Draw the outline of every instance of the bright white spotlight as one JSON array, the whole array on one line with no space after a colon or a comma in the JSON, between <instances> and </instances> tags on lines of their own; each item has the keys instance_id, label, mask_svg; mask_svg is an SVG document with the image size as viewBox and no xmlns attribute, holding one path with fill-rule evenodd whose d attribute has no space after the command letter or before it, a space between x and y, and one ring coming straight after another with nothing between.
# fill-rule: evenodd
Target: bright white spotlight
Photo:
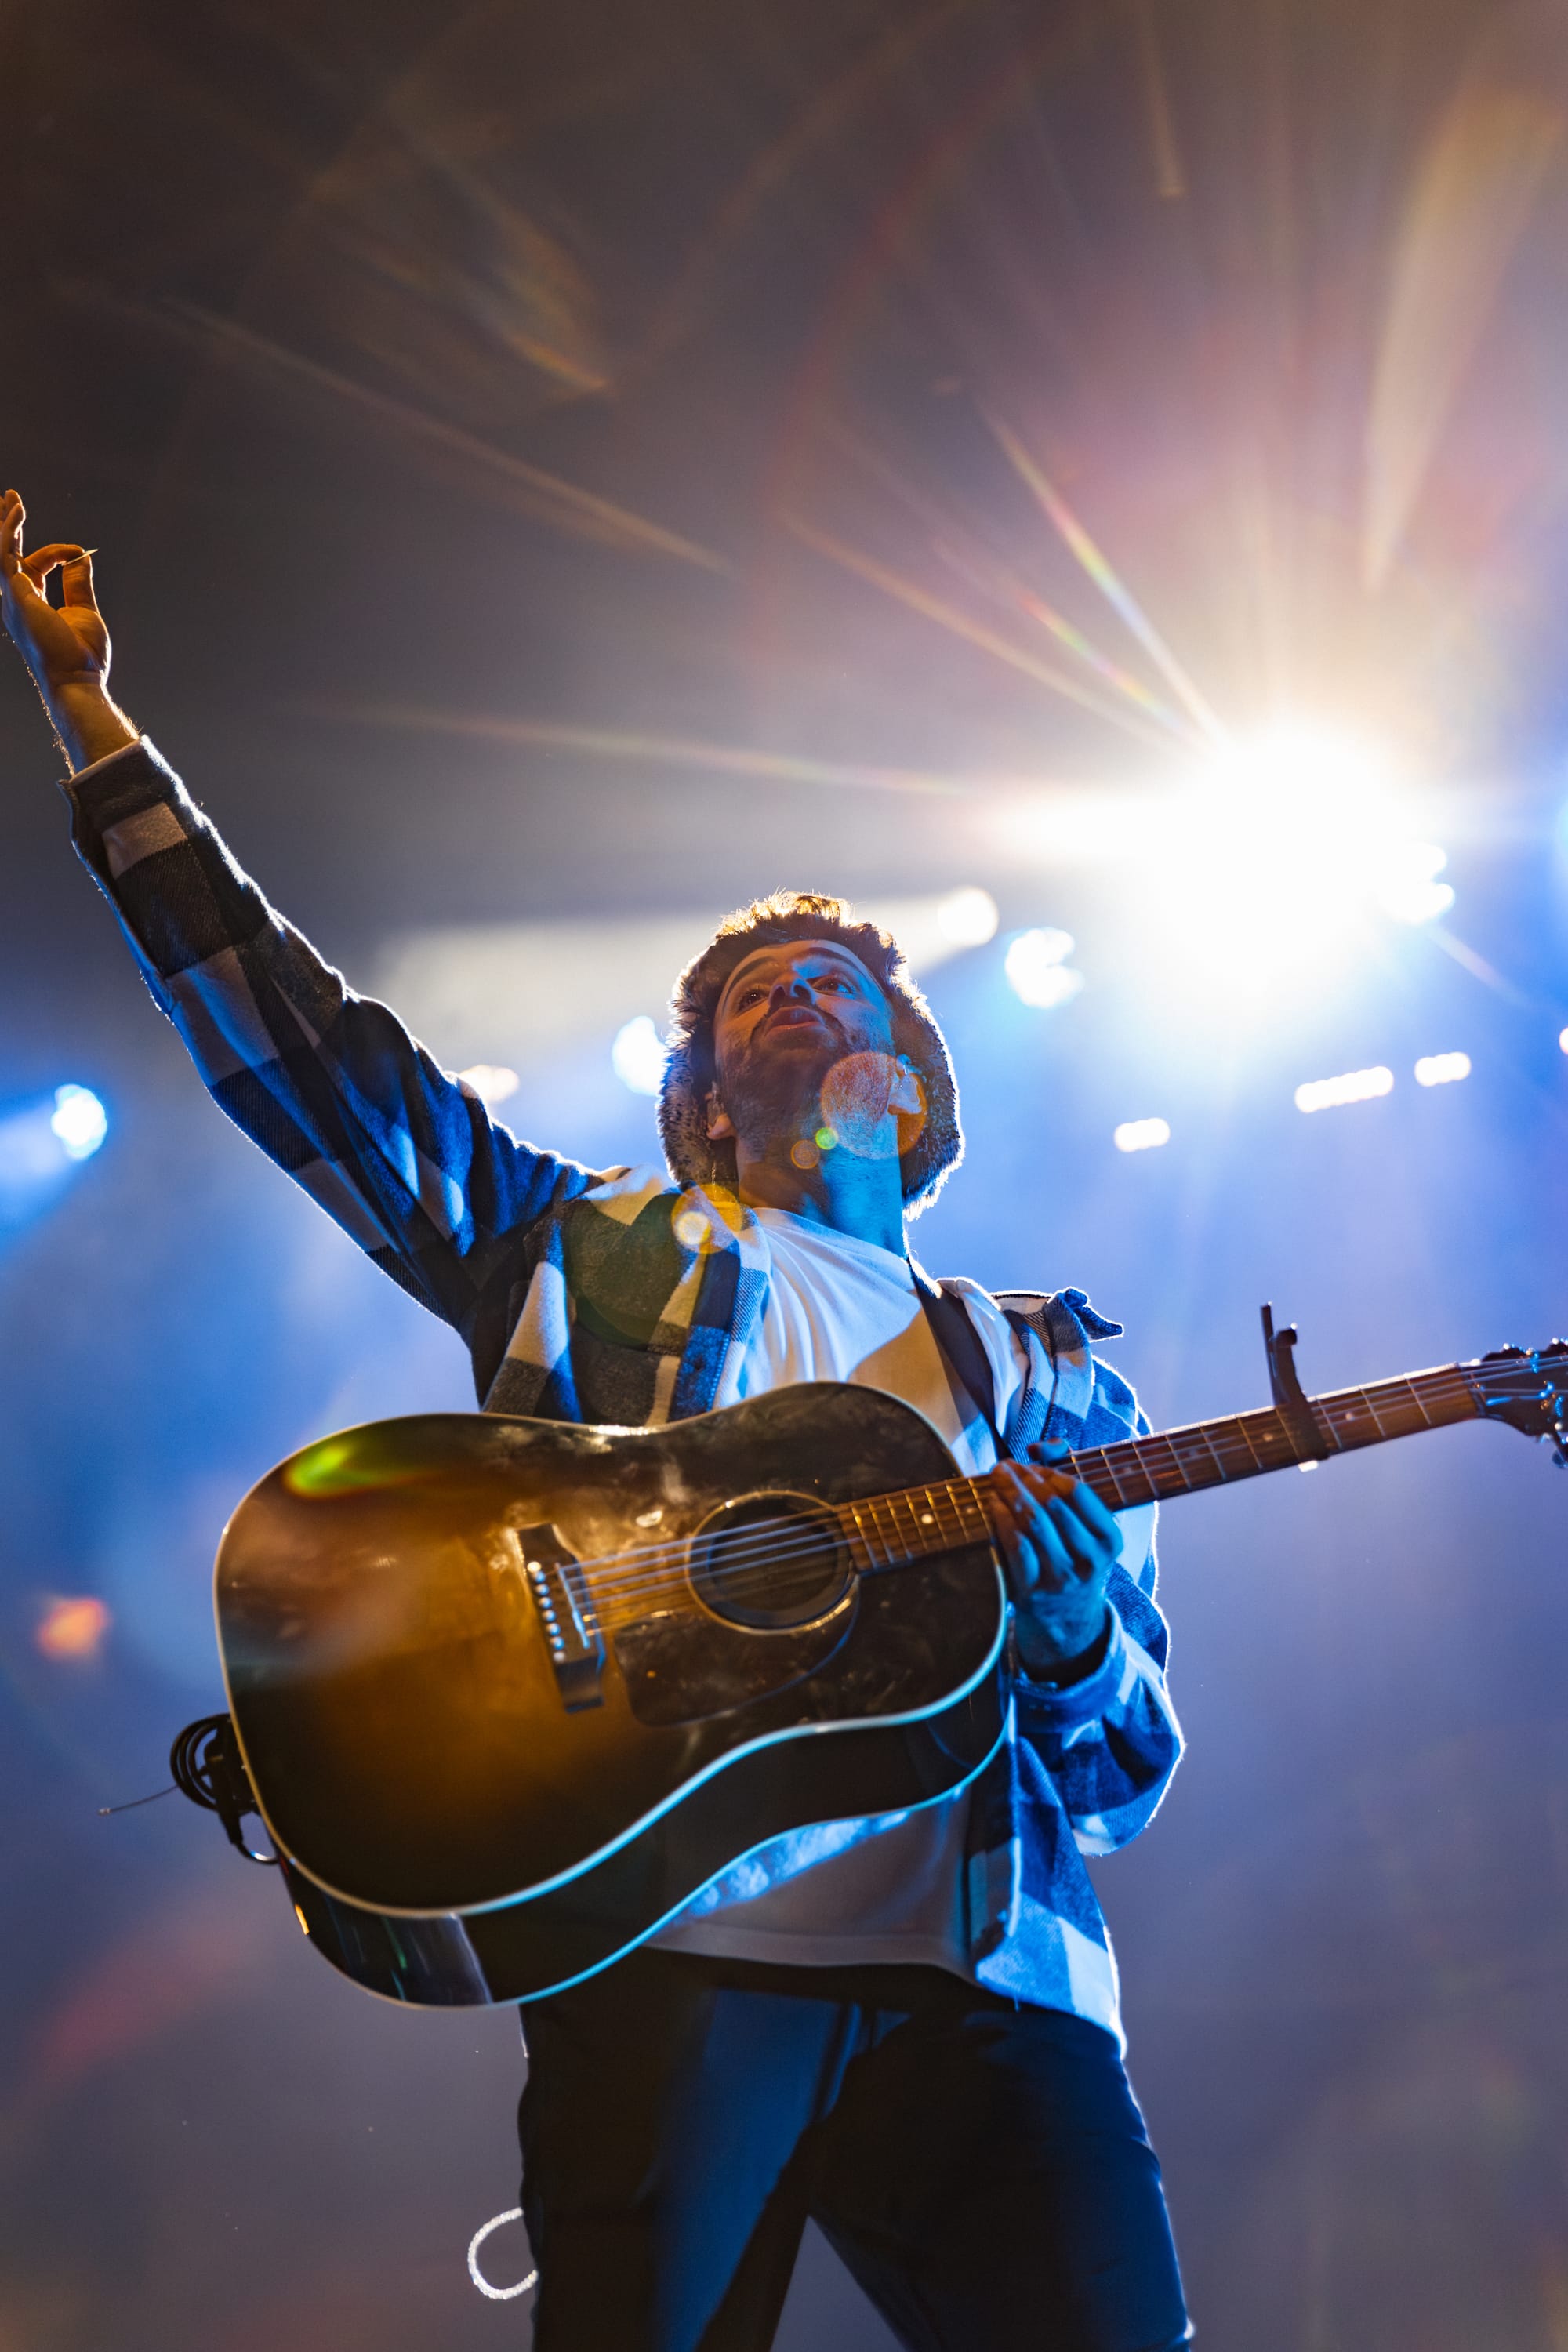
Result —
<instances>
[{"instance_id":1,"label":"bright white spotlight","mask_svg":"<svg viewBox=\"0 0 1568 2352\"><path fill-rule=\"evenodd\" d=\"M1384 1096L1392 1090L1394 1081L1391 1069L1381 1066L1302 1084L1296 1088L1294 1097L1297 1108L1303 1112L1315 1112L1324 1108L1342 1106Z\"/></svg>"},{"instance_id":2,"label":"bright white spotlight","mask_svg":"<svg viewBox=\"0 0 1568 2352\"><path fill-rule=\"evenodd\" d=\"M508 1066L476 1064L458 1073L458 1079L470 1088L487 1108L493 1108L513 1097L519 1089L521 1082L517 1072Z\"/></svg>"},{"instance_id":3,"label":"bright white spotlight","mask_svg":"<svg viewBox=\"0 0 1568 2352\"><path fill-rule=\"evenodd\" d=\"M1447 853L1434 844L1412 843L1389 846L1384 877L1377 888L1378 902L1395 919L1415 927L1433 919L1451 908L1456 896L1452 887L1436 878L1447 865Z\"/></svg>"},{"instance_id":4,"label":"bright white spotlight","mask_svg":"<svg viewBox=\"0 0 1568 2352\"><path fill-rule=\"evenodd\" d=\"M1568 1055L1568 1026L1565 1026L1559 1034L1558 1042L1560 1048L1564 1054Z\"/></svg>"},{"instance_id":5,"label":"bright white spotlight","mask_svg":"<svg viewBox=\"0 0 1568 2352\"><path fill-rule=\"evenodd\" d=\"M1131 1153L1162 1146L1169 1142L1171 1131L1168 1123L1163 1118L1156 1117L1121 1123L1113 1131L1113 1142L1120 1151Z\"/></svg>"},{"instance_id":6,"label":"bright white spotlight","mask_svg":"<svg viewBox=\"0 0 1568 2352\"><path fill-rule=\"evenodd\" d=\"M962 948L985 944L994 936L1000 920L997 907L990 893L977 886L956 889L942 898L937 909L937 920L944 936Z\"/></svg>"},{"instance_id":7,"label":"bright white spotlight","mask_svg":"<svg viewBox=\"0 0 1568 2352\"><path fill-rule=\"evenodd\" d=\"M647 1096L658 1096L668 1052L653 1020L644 1013L628 1020L618 1031L611 1047L611 1063L616 1076L630 1091Z\"/></svg>"},{"instance_id":8,"label":"bright white spotlight","mask_svg":"<svg viewBox=\"0 0 1568 2352\"><path fill-rule=\"evenodd\" d=\"M1415 1063L1414 1075L1417 1083L1426 1088L1462 1080L1470 1075L1472 1066L1469 1057L1461 1051L1421 1057Z\"/></svg>"},{"instance_id":9,"label":"bright white spotlight","mask_svg":"<svg viewBox=\"0 0 1568 2352\"><path fill-rule=\"evenodd\" d=\"M1230 1019L1262 1013L1283 990L1320 987L1367 945L1390 916L1408 923L1428 922L1453 904L1450 886L1435 878L1446 862L1442 851L1423 839L1418 803L1376 744L1291 722L1231 746L1160 811L1146 806L1137 844L1128 845L1142 870L1142 926L1163 995L1191 990L1210 996Z\"/></svg>"},{"instance_id":10,"label":"bright white spotlight","mask_svg":"<svg viewBox=\"0 0 1568 2352\"><path fill-rule=\"evenodd\" d=\"M1013 940L1007 950L1005 966L1007 981L1021 1002L1039 1009L1050 1009L1069 1000L1085 985L1083 974L1066 966L1065 960L1072 952L1075 944L1071 935L1060 929L1046 928L1026 931Z\"/></svg>"},{"instance_id":11,"label":"bright white spotlight","mask_svg":"<svg viewBox=\"0 0 1568 2352\"><path fill-rule=\"evenodd\" d=\"M65 1084L55 1089L54 1108L48 1126L69 1160L83 1160L97 1151L107 1137L108 1118L103 1104L89 1088L74 1084Z\"/></svg>"}]
</instances>

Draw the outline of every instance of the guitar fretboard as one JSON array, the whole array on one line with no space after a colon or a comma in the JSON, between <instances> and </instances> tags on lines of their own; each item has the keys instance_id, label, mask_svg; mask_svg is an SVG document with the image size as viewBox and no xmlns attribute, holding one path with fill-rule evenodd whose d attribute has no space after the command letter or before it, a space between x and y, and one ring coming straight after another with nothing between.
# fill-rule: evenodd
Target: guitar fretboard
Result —
<instances>
[{"instance_id":1,"label":"guitar fretboard","mask_svg":"<svg viewBox=\"0 0 1568 2352\"><path fill-rule=\"evenodd\" d=\"M1114 1512L1298 1465L1303 1455L1282 1413L1273 1407L1075 1452L1069 1467ZM959 1546L989 1540L990 1524L982 1479L961 1478L839 1506L838 1517L858 1567L873 1572ZM1307 1399L1306 1411L1330 1456L1477 1417L1481 1408L1464 1368L1455 1364Z\"/></svg>"}]
</instances>

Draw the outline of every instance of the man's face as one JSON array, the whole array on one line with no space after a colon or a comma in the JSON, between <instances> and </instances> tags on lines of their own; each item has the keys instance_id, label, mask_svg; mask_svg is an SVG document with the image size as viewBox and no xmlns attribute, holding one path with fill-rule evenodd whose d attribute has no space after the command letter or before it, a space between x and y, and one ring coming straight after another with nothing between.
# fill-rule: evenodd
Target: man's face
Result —
<instances>
[{"instance_id":1,"label":"man's face","mask_svg":"<svg viewBox=\"0 0 1568 2352\"><path fill-rule=\"evenodd\" d=\"M829 940L804 940L759 948L741 961L725 984L714 1018L714 1042L720 1134L736 1129L752 1139L799 1124L818 1104L824 1080L834 1066L855 1055L895 1059L891 1007L879 982L850 950Z\"/></svg>"}]
</instances>

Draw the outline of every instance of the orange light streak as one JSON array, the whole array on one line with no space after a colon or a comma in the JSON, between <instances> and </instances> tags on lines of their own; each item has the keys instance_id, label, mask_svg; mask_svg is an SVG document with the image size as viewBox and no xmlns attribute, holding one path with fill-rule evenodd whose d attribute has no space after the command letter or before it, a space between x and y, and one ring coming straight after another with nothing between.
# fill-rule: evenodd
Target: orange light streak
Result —
<instances>
[{"instance_id":1,"label":"orange light streak","mask_svg":"<svg viewBox=\"0 0 1568 2352\"><path fill-rule=\"evenodd\" d=\"M1071 676L1038 661L892 570L820 530L797 515L786 512L779 520L805 544L966 641L1080 707L1096 713L1147 746L1168 751L1170 740L1088 689Z\"/></svg>"},{"instance_id":2,"label":"orange light streak","mask_svg":"<svg viewBox=\"0 0 1568 2352\"><path fill-rule=\"evenodd\" d=\"M938 500L891 464L887 456L839 420L828 420L824 434L935 532L934 551L984 594L1017 605L1096 675L1190 743L1194 740L1180 717L1137 678L1102 653L1068 620L1020 582L1004 566L973 544L973 533L947 512ZM962 530L967 548L962 552L952 544L953 530Z\"/></svg>"},{"instance_id":3,"label":"orange light streak","mask_svg":"<svg viewBox=\"0 0 1568 2352\"><path fill-rule=\"evenodd\" d=\"M187 302L171 303L173 311L237 353L285 373L374 415L395 429L440 446L474 462L542 498L552 510L547 519L601 538L608 538L721 573L733 569L727 558L489 444L408 404L372 389L268 338Z\"/></svg>"},{"instance_id":4,"label":"orange light streak","mask_svg":"<svg viewBox=\"0 0 1568 2352\"><path fill-rule=\"evenodd\" d=\"M1005 425L989 415L986 420L996 440L1082 568L1159 668L1177 698L1211 743L1220 747L1228 740L1226 729L1072 510Z\"/></svg>"},{"instance_id":5,"label":"orange light streak","mask_svg":"<svg viewBox=\"0 0 1568 2352\"><path fill-rule=\"evenodd\" d=\"M566 723L441 712L415 708L311 701L296 707L321 719L546 747L614 759L631 759L667 766L796 782L960 798L1001 784L1039 780L962 777L934 772L826 761L802 755Z\"/></svg>"}]
</instances>

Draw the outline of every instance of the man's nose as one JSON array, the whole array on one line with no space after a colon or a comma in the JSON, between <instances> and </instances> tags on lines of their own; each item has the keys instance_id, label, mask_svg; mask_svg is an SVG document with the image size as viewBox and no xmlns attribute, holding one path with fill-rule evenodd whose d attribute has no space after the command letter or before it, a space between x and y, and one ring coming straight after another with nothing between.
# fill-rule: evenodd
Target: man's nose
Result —
<instances>
[{"instance_id":1,"label":"man's nose","mask_svg":"<svg viewBox=\"0 0 1568 2352\"><path fill-rule=\"evenodd\" d=\"M771 1010L776 1005L794 1000L812 1002L812 992L809 981L795 974L787 974L776 981L770 992L769 1004Z\"/></svg>"}]
</instances>

